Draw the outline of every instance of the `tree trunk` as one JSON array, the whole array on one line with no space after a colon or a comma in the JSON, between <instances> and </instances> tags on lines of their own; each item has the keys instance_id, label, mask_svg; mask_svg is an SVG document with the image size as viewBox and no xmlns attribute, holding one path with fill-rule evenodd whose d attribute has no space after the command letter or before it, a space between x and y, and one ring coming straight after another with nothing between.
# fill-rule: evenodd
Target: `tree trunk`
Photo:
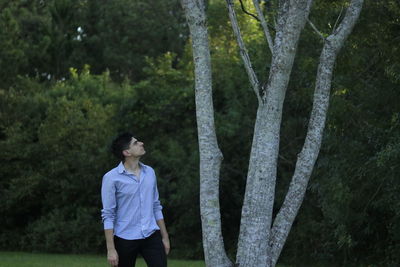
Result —
<instances>
[{"instance_id":1,"label":"tree trunk","mask_svg":"<svg viewBox=\"0 0 400 267\"><path fill-rule=\"evenodd\" d=\"M270 251L270 231L272 220L272 214L275 191L278 151L279 153L279 138L282 113L282 107L293 63L300 34L305 24L310 8L311 0L285 2L280 8L280 16L278 20L278 31L276 35L271 68L268 82L262 93L262 100L258 108L246 186L245 198L243 206L236 263L240 266L271 266L272 262Z\"/></svg>"},{"instance_id":2,"label":"tree trunk","mask_svg":"<svg viewBox=\"0 0 400 267\"><path fill-rule=\"evenodd\" d=\"M219 149L215 132L212 96L211 63L206 22L206 18L204 1L200 0L182 0L181 3L186 15L192 39L193 55L195 66L195 89L196 111L200 157L200 207L202 226L203 245L206 265L212 267L230 267L232 264L225 252L221 229L220 209L219 200L219 178L220 166L222 159L222 154Z\"/></svg>"}]
</instances>

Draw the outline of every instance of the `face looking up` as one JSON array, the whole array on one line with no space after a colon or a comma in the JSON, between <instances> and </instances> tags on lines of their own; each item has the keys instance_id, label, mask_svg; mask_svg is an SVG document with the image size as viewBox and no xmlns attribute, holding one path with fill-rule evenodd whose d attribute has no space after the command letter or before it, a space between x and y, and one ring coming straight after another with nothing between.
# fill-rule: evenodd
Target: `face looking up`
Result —
<instances>
[{"instance_id":1,"label":"face looking up","mask_svg":"<svg viewBox=\"0 0 400 267\"><path fill-rule=\"evenodd\" d=\"M129 148L123 151L125 157L132 157L137 158L143 156L146 152L144 148L144 143L140 141L133 137L130 143Z\"/></svg>"}]
</instances>

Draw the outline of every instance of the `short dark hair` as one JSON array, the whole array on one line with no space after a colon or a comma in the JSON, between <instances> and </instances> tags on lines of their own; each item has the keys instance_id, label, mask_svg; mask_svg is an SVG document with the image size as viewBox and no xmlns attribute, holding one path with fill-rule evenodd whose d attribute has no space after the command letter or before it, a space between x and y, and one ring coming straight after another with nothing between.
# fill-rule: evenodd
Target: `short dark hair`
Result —
<instances>
[{"instance_id":1,"label":"short dark hair","mask_svg":"<svg viewBox=\"0 0 400 267\"><path fill-rule=\"evenodd\" d=\"M125 156L123 155L123 151L129 148L129 146L133 136L133 134L128 132L126 132L117 136L112 143L111 148L111 150L114 155L114 156L123 161L125 160Z\"/></svg>"}]
</instances>

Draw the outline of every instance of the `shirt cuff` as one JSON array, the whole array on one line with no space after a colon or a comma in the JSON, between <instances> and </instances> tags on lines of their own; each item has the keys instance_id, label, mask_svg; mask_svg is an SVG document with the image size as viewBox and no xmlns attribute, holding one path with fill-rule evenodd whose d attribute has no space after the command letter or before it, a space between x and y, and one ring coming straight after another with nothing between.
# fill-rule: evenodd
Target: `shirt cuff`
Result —
<instances>
[{"instance_id":1,"label":"shirt cuff","mask_svg":"<svg viewBox=\"0 0 400 267\"><path fill-rule=\"evenodd\" d=\"M115 228L114 227L113 222L108 221L104 221L104 230L111 229Z\"/></svg>"},{"instance_id":2,"label":"shirt cuff","mask_svg":"<svg viewBox=\"0 0 400 267\"><path fill-rule=\"evenodd\" d=\"M164 219L163 214L161 210L157 211L156 210L154 214L156 221L163 219Z\"/></svg>"}]
</instances>

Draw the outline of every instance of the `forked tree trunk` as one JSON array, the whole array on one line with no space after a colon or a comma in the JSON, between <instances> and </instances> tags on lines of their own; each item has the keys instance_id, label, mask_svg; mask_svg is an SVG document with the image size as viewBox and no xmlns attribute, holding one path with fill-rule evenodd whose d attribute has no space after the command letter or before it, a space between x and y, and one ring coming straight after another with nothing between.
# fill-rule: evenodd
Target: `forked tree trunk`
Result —
<instances>
[{"instance_id":1,"label":"forked tree trunk","mask_svg":"<svg viewBox=\"0 0 400 267\"><path fill-rule=\"evenodd\" d=\"M267 84L261 93L261 99L258 109L249 166L244 202L243 206L236 262L241 266L270 266L271 261L270 246L270 232L272 221L272 214L275 192L277 161L279 150L280 130L283 102L296 52L297 45L301 31L306 23L310 7L310 0L292 1L294 3L280 6L280 20L278 20L278 31L276 35L271 67Z\"/></svg>"},{"instance_id":2,"label":"forked tree trunk","mask_svg":"<svg viewBox=\"0 0 400 267\"><path fill-rule=\"evenodd\" d=\"M363 0L352 0L344 18L338 28L326 39L318 32L324 40L324 47L321 54L316 81L313 106L306 138L303 148L298 157L294 174L283 204L272 226L272 211L274 202L282 107L293 63L300 34L308 18L312 0L280 0L275 39L273 44L265 21L261 20L273 57L267 85L260 89L257 78L251 66L251 62L241 36L233 6L233 0L226 0L232 25L240 48L240 52L246 67L250 82L256 94L259 103L254 132L239 236L236 266L245 267L264 267L275 266L303 199L312 170L319 152L328 106L333 68L337 55L345 40L350 33L361 11ZM182 0L182 5L185 11L191 34L195 66L196 88L196 106L200 152L200 198L204 250L207 267L233 266L226 255L221 234L218 188L220 162L222 157L218 147L214 129L213 110L211 92L211 67L204 4L202 0ZM257 0L253 0L258 14L261 15Z\"/></svg>"}]
</instances>

